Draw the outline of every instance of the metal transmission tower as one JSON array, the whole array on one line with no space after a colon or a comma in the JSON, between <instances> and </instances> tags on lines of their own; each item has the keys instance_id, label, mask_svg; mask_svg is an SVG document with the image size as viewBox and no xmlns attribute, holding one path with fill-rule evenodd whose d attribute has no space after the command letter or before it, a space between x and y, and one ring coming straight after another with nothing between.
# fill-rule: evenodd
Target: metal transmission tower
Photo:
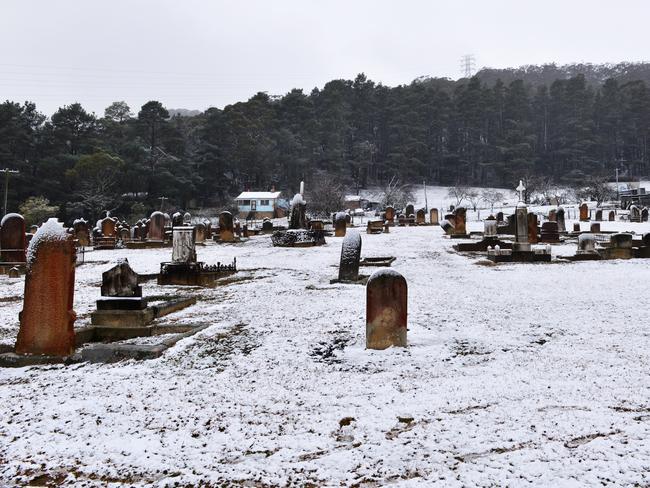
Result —
<instances>
[{"instance_id":1,"label":"metal transmission tower","mask_svg":"<svg viewBox=\"0 0 650 488\"><path fill-rule=\"evenodd\" d=\"M470 78L474 70L476 66L476 61L474 55L470 54L462 56L460 63L461 72L465 78Z\"/></svg>"}]
</instances>

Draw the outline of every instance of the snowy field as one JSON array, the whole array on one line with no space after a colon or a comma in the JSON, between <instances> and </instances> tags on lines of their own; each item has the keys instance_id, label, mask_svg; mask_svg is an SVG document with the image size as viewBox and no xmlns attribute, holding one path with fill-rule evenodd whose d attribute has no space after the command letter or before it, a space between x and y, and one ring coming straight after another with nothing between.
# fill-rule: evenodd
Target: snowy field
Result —
<instances>
[{"instance_id":1,"label":"snowy field","mask_svg":"<svg viewBox=\"0 0 650 488\"><path fill-rule=\"evenodd\" d=\"M336 277L342 238L329 237L326 246L306 249L273 248L267 235L240 244L197 247L198 258L208 263L238 261L239 273L213 289L160 287L148 281L143 295L177 294L198 296L197 305L163 318L162 323L210 324L210 328L177 344L155 361L0 369L0 486L44 485L93 486L478 486L647 486L650 482L650 306L650 260L481 266L482 256L457 255L437 227L393 228L390 234L363 235L362 256L395 255L394 268L405 276L409 285L408 349L365 350L365 287L328 283ZM88 324L103 272L125 256L138 273L156 273L171 249L98 251L86 254L87 263L77 268L75 304L79 325ZM15 342L24 281L0 277L0 341ZM603 223L602 230L650 231L650 224ZM575 243L552 247L554 255L575 253ZM482 230L482 223L469 222L470 230Z\"/></svg>"}]
</instances>

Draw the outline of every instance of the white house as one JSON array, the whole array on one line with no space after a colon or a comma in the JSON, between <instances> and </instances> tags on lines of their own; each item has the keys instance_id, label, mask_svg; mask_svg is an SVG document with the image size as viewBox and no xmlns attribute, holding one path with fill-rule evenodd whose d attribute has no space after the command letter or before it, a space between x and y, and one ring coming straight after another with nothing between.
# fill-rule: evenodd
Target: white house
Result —
<instances>
[{"instance_id":1,"label":"white house","mask_svg":"<svg viewBox=\"0 0 650 488\"><path fill-rule=\"evenodd\" d=\"M283 216L278 213L282 211L279 207L281 192L258 192L242 192L235 200L238 207L239 218L246 218L250 212L255 212L255 219L267 218L274 218Z\"/></svg>"}]
</instances>

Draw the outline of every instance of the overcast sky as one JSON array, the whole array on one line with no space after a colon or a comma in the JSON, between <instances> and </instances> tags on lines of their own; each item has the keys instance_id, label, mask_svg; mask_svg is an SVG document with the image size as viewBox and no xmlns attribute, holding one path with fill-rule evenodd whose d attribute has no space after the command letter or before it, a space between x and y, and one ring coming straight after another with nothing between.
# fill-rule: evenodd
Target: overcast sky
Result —
<instances>
[{"instance_id":1,"label":"overcast sky","mask_svg":"<svg viewBox=\"0 0 650 488\"><path fill-rule=\"evenodd\" d=\"M511 0L439 1L379 0L261 0L257 1L193 0L0 0L0 99L31 100L48 116L60 106L77 101L99 115L114 100L125 100L135 112L148 100L159 100L168 108L203 109L245 100L260 90L278 96L297 86L307 91L334 78L352 78L361 71L374 80L390 86L406 83L421 75L458 78L461 55L473 53L479 66L504 67L543 63L644 61L650 58L647 22L650 17L650 0L547 0L541 1Z\"/></svg>"}]
</instances>

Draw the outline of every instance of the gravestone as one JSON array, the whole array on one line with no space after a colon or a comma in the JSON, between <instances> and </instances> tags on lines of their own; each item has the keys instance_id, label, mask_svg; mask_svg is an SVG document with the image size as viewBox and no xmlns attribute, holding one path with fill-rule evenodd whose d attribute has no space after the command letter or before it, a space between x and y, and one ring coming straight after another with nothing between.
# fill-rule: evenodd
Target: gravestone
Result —
<instances>
[{"instance_id":1,"label":"gravestone","mask_svg":"<svg viewBox=\"0 0 650 488\"><path fill-rule=\"evenodd\" d=\"M410 216L415 214L415 212L414 205L409 203L409 204L406 205L405 212L404 212L407 217L411 217Z\"/></svg>"},{"instance_id":2,"label":"gravestone","mask_svg":"<svg viewBox=\"0 0 650 488\"><path fill-rule=\"evenodd\" d=\"M641 211L641 222L647 222L648 220L648 209L647 207L643 207Z\"/></svg>"},{"instance_id":3,"label":"gravestone","mask_svg":"<svg viewBox=\"0 0 650 488\"><path fill-rule=\"evenodd\" d=\"M313 231L324 231L325 227L324 228L324 223L323 221L318 219L313 219L315 220L310 220L309 225L309 229Z\"/></svg>"},{"instance_id":4,"label":"gravestone","mask_svg":"<svg viewBox=\"0 0 650 488\"><path fill-rule=\"evenodd\" d=\"M565 233L566 231L565 216L565 210L561 207L559 207L556 212L556 219L558 226L558 232L561 233Z\"/></svg>"},{"instance_id":5,"label":"gravestone","mask_svg":"<svg viewBox=\"0 0 650 488\"><path fill-rule=\"evenodd\" d=\"M116 221L112 218L107 216L100 221L100 226L102 237L107 238L116 238L117 234L116 233Z\"/></svg>"},{"instance_id":6,"label":"gravestone","mask_svg":"<svg viewBox=\"0 0 650 488\"><path fill-rule=\"evenodd\" d=\"M430 211L430 223L433 225L438 225L439 223L439 216L438 209L436 208L432 208Z\"/></svg>"},{"instance_id":7,"label":"gravestone","mask_svg":"<svg viewBox=\"0 0 650 488\"><path fill-rule=\"evenodd\" d=\"M630 222L640 222L641 220L641 214L640 209L636 205L632 205L629 210L629 218Z\"/></svg>"},{"instance_id":8,"label":"gravestone","mask_svg":"<svg viewBox=\"0 0 650 488\"><path fill-rule=\"evenodd\" d=\"M195 228L196 232L196 238L195 242L198 244L202 244L205 242L206 238L206 225L203 223L198 223Z\"/></svg>"},{"instance_id":9,"label":"gravestone","mask_svg":"<svg viewBox=\"0 0 650 488\"><path fill-rule=\"evenodd\" d=\"M616 218L615 210L614 212L613 210L609 212L608 219L610 221L615 221L615 216Z\"/></svg>"},{"instance_id":10,"label":"gravestone","mask_svg":"<svg viewBox=\"0 0 650 488\"><path fill-rule=\"evenodd\" d=\"M496 216L497 224L504 222L504 215L502 211L499 211Z\"/></svg>"},{"instance_id":11,"label":"gravestone","mask_svg":"<svg viewBox=\"0 0 650 488\"><path fill-rule=\"evenodd\" d=\"M22 216L16 213L9 213L4 216L0 222L0 261L7 262L24 263L26 260L26 252L25 254L26 244L25 221Z\"/></svg>"},{"instance_id":12,"label":"gravestone","mask_svg":"<svg viewBox=\"0 0 650 488\"><path fill-rule=\"evenodd\" d=\"M265 233L272 233L273 231L273 224L271 220L267 218L265 218L262 223L262 232Z\"/></svg>"},{"instance_id":13,"label":"gravestone","mask_svg":"<svg viewBox=\"0 0 650 488\"><path fill-rule=\"evenodd\" d=\"M598 256L596 249L596 244L595 237L591 234L586 233L582 234L578 237L578 246L577 255L587 255Z\"/></svg>"},{"instance_id":14,"label":"gravestone","mask_svg":"<svg viewBox=\"0 0 650 488\"><path fill-rule=\"evenodd\" d=\"M102 273L101 295L108 297L142 297L142 289L140 285L138 275L131 268L127 259L125 258L120 260L116 266Z\"/></svg>"},{"instance_id":15,"label":"gravestone","mask_svg":"<svg viewBox=\"0 0 650 488\"><path fill-rule=\"evenodd\" d=\"M362 242L360 234L357 232L348 233L343 240L341 252L338 279L343 282L356 282L359 278L359 265L361 252Z\"/></svg>"},{"instance_id":16,"label":"gravestone","mask_svg":"<svg viewBox=\"0 0 650 488\"><path fill-rule=\"evenodd\" d=\"M248 238L249 237L248 224L246 223L242 225L242 234L244 238Z\"/></svg>"},{"instance_id":17,"label":"gravestone","mask_svg":"<svg viewBox=\"0 0 650 488\"><path fill-rule=\"evenodd\" d=\"M183 215L183 225L187 226L191 225L191 215L189 212L185 212Z\"/></svg>"},{"instance_id":18,"label":"gravestone","mask_svg":"<svg viewBox=\"0 0 650 488\"><path fill-rule=\"evenodd\" d=\"M595 215L595 221L600 222L602 221L602 209L597 209Z\"/></svg>"},{"instance_id":19,"label":"gravestone","mask_svg":"<svg viewBox=\"0 0 650 488\"><path fill-rule=\"evenodd\" d=\"M599 223L593 222L595 223L591 223L590 230L591 233L600 233L601 231L600 223Z\"/></svg>"},{"instance_id":20,"label":"gravestone","mask_svg":"<svg viewBox=\"0 0 650 488\"><path fill-rule=\"evenodd\" d=\"M526 205L521 200L517 205L515 212L515 241L513 247L513 251L522 252L529 252L531 249L528 239L528 217Z\"/></svg>"},{"instance_id":21,"label":"gravestone","mask_svg":"<svg viewBox=\"0 0 650 488\"><path fill-rule=\"evenodd\" d=\"M548 221L557 221L557 209L551 209L549 212L548 217Z\"/></svg>"},{"instance_id":22,"label":"gravestone","mask_svg":"<svg viewBox=\"0 0 650 488\"><path fill-rule=\"evenodd\" d=\"M222 211L219 216L219 237L222 242L232 242L235 240L233 222L233 217L231 213L227 211Z\"/></svg>"},{"instance_id":23,"label":"gravestone","mask_svg":"<svg viewBox=\"0 0 650 488\"><path fill-rule=\"evenodd\" d=\"M389 269L377 270L369 279L366 288L366 348L371 349L385 349L392 346L407 347L407 284L405 278L395 270Z\"/></svg>"},{"instance_id":24,"label":"gravestone","mask_svg":"<svg viewBox=\"0 0 650 488\"><path fill-rule=\"evenodd\" d=\"M165 224L165 214L159 211L156 211L151 214L149 221L149 226L147 238L150 241L158 241L162 242L164 240Z\"/></svg>"},{"instance_id":25,"label":"gravestone","mask_svg":"<svg viewBox=\"0 0 650 488\"><path fill-rule=\"evenodd\" d=\"M133 327L144 327L154 319L153 309L147 308L148 300L142 297L142 289L139 283L139 276L131 268L127 259L121 259L117 265L102 274L101 298L97 300L97 310L91 313L91 323L98 326L126 328Z\"/></svg>"},{"instance_id":26,"label":"gravestone","mask_svg":"<svg viewBox=\"0 0 650 488\"><path fill-rule=\"evenodd\" d=\"M579 209L580 213L579 220L582 221L590 221L588 204L584 203L580 205Z\"/></svg>"},{"instance_id":27,"label":"gravestone","mask_svg":"<svg viewBox=\"0 0 650 488\"><path fill-rule=\"evenodd\" d=\"M574 223L573 226L573 232L581 232L581 228L580 223Z\"/></svg>"},{"instance_id":28,"label":"gravestone","mask_svg":"<svg viewBox=\"0 0 650 488\"><path fill-rule=\"evenodd\" d=\"M420 225L425 224L426 222L426 217L425 210L423 209L418 209L416 215L416 223Z\"/></svg>"},{"instance_id":29,"label":"gravestone","mask_svg":"<svg viewBox=\"0 0 650 488\"><path fill-rule=\"evenodd\" d=\"M346 234L347 225L346 218L346 213L342 212L338 212L335 214L334 223L335 237L344 237Z\"/></svg>"},{"instance_id":30,"label":"gravestone","mask_svg":"<svg viewBox=\"0 0 650 488\"><path fill-rule=\"evenodd\" d=\"M76 252L73 236L69 234L56 219L52 218L43 224L34 236L28 248L23 310L19 314L20 326L14 352L21 354L57 356L68 356L74 352L75 342L74 323L77 317L73 310Z\"/></svg>"},{"instance_id":31,"label":"gravestone","mask_svg":"<svg viewBox=\"0 0 650 488\"><path fill-rule=\"evenodd\" d=\"M129 229L124 227L121 227L119 231L119 237L122 242L126 242L131 240L131 233Z\"/></svg>"},{"instance_id":32,"label":"gravestone","mask_svg":"<svg viewBox=\"0 0 650 488\"><path fill-rule=\"evenodd\" d=\"M172 227L183 226L183 215L179 212L175 212L171 217L171 219Z\"/></svg>"},{"instance_id":33,"label":"gravestone","mask_svg":"<svg viewBox=\"0 0 650 488\"><path fill-rule=\"evenodd\" d=\"M538 226L537 215L534 213L530 213L527 215L528 229L528 242L531 244L536 244L539 242L538 231Z\"/></svg>"},{"instance_id":34,"label":"gravestone","mask_svg":"<svg viewBox=\"0 0 650 488\"><path fill-rule=\"evenodd\" d=\"M491 237L497 237L497 222L494 216L490 215L484 222L484 238Z\"/></svg>"},{"instance_id":35,"label":"gravestone","mask_svg":"<svg viewBox=\"0 0 650 488\"><path fill-rule=\"evenodd\" d=\"M173 228L172 251L172 263L196 263L196 256L194 236L194 228L189 226L179 226Z\"/></svg>"},{"instance_id":36,"label":"gravestone","mask_svg":"<svg viewBox=\"0 0 650 488\"><path fill-rule=\"evenodd\" d=\"M549 221L542 223L540 241L544 243L556 243L560 241L559 234L558 226L557 222L553 221Z\"/></svg>"},{"instance_id":37,"label":"gravestone","mask_svg":"<svg viewBox=\"0 0 650 488\"><path fill-rule=\"evenodd\" d=\"M307 229L306 220L306 203L303 197L299 192L292 198L289 219L289 229Z\"/></svg>"},{"instance_id":38,"label":"gravestone","mask_svg":"<svg viewBox=\"0 0 650 488\"><path fill-rule=\"evenodd\" d=\"M440 225L449 237L467 237L466 228L466 209L462 207L459 207L454 209L453 213L445 216L445 220Z\"/></svg>"},{"instance_id":39,"label":"gravestone","mask_svg":"<svg viewBox=\"0 0 650 488\"><path fill-rule=\"evenodd\" d=\"M13 279L20 278L21 275L20 270L18 267L15 266L11 268L10 269L7 274L9 279L10 278Z\"/></svg>"},{"instance_id":40,"label":"gravestone","mask_svg":"<svg viewBox=\"0 0 650 488\"><path fill-rule=\"evenodd\" d=\"M88 222L84 218L73 220L73 228L75 236L78 242L78 246L83 247L89 247L91 243L90 242L90 230Z\"/></svg>"},{"instance_id":41,"label":"gravestone","mask_svg":"<svg viewBox=\"0 0 650 488\"><path fill-rule=\"evenodd\" d=\"M385 220L391 223L394 221L395 217L395 211L394 207L390 206L387 206L385 210Z\"/></svg>"}]
</instances>

